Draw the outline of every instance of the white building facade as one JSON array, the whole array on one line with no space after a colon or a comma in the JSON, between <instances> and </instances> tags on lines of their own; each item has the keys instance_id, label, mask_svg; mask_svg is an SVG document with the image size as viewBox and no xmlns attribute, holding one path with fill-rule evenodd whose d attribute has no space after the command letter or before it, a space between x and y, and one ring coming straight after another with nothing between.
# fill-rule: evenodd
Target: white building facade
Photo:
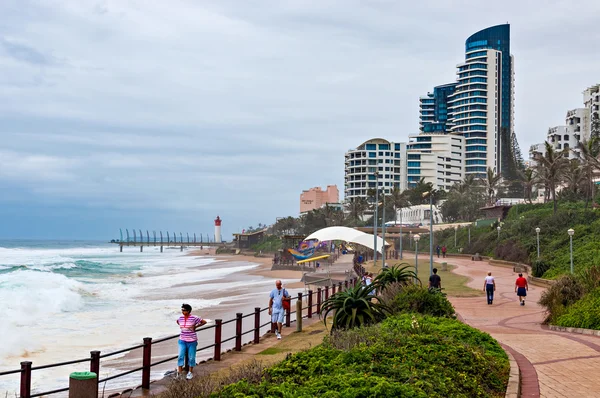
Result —
<instances>
[{"instance_id":1,"label":"white building facade","mask_svg":"<svg viewBox=\"0 0 600 398\"><path fill-rule=\"evenodd\" d=\"M427 134L410 135L406 150L406 160L407 184L409 188L415 185L422 179L427 183L431 183L436 190L444 190L448 191L455 183L460 183L464 177L464 137L460 135L439 133Z\"/></svg>"},{"instance_id":2,"label":"white building facade","mask_svg":"<svg viewBox=\"0 0 600 398\"><path fill-rule=\"evenodd\" d=\"M345 155L345 181L344 192L346 201L352 201L357 198L367 198L369 190L379 187L380 191L390 194L396 186L400 190L407 189L406 174L406 143L396 143L380 138L375 138L365 142L354 149L349 150ZM378 171L378 176L374 175Z\"/></svg>"}]
</instances>

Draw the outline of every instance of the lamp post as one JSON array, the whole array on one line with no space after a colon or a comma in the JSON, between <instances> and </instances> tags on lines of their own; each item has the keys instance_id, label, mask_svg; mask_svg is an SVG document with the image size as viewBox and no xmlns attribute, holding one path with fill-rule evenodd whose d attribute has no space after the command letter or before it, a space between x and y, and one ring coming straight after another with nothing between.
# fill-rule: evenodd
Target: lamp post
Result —
<instances>
[{"instance_id":1,"label":"lamp post","mask_svg":"<svg viewBox=\"0 0 600 398\"><path fill-rule=\"evenodd\" d=\"M538 227L536 227L535 230L537 237L537 257L538 261L540 257L540 245L539 236L541 229Z\"/></svg>"},{"instance_id":2,"label":"lamp post","mask_svg":"<svg viewBox=\"0 0 600 398\"><path fill-rule=\"evenodd\" d=\"M409 245L412 250L412 238L413 240L412 232L413 231L409 230Z\"/></svg>"},{"instance_id":3,"label":"lamp post","mask_svg":"<svg viewBox=\"0 0 600 398\"><path fill-rule=\"evenodd\" d=\"M468 228L468 243L470 246L471 240L470 225Z\"/></svg>"},{"instance_id":4,"label":"lamp post","mask_svg":"<svg viewBox=\"0 0 600 398\"><path fill-rule=\"evenodd\" d=\"M399 255L400 260L404 259L403 258L403 244L402 225L402 207L400 210L400 227L399 232L400 236Z\"/></svg>"},{"instance_id":5,"label":"lamp post","mask_svg":"<svg viewBox=\"0 0 600 398\"><path fill-rule=\"evenodd\" d=\"M426 192L423 193L423 197L425 197L429 196L430 214L430 247L430 275L434 274L433 273L433 242L434 238L433 231L433 215L432 206L433 190Z\"/></svg>"},{"instance_id":6,"label":"lamp post","mask_svg":"<svg viewBox=\"0 0 600 398\"><path fill-rule=\"evenodd\" d=\"M455 226L455 240L454 238L455 242L454 242L455 244L455 249L457 246L457 234L458 226Z\"/></svg>"},{"instance_id":7,"label":"lamp post","mask_svg":"<svg viewBox=\"0 0 600 398\"><path fill-rule=\"evenodd\" d=\"M379 192L378 183L378 173L376 170L375 175L376 182L375 199L374 221L374 233L373 231L374 237L374 266L376 266L377 258L377 238L378 234L377 232L378 204L378 190Z\"/></svg>"},{"instance_id":8,"label":"lamp post","mask_svg":"<svg viewBox=\"0 0 600 398\"><path fill-rule=\"evenodd\" d=\"M382 222L382 241L383 239L382 248L382 268L386 267L385 266L386 255L385 240L385 198L386 194L385 187L384 185L383 194L383 201Z\"/></svg>"},{"instance_id":9,"label":"lamp post","mask_svg":"<svg viewBox=\"0 0 600 398\"><path fill-rule=\"evenodd\" d=\"M573 260L573 236L575 231L571 228L567 231L570 239L570 271L572 275L574 273Z\"/></svg>"},{"instance_id":10,"label":"lamp post","mask_svg":"<svg viewBox=\"0 0 600 398\"><path fill-rule=\"evenodd\" d=\"M418 278L418 243L420 239L420 235L419 234L415 234L414 236L415 246L415 273L417 276Z\"/></svg>"},{"instance_id":11,"label":"lamp post","mask_svg":"<svg viewBox=\"0 0 600 398\"><path fill-rule=\"evenodd\" d=\"M497 238L499 242L500 236L501 227L499 225L497 228L497 235L498 233Z\"/></svg>"}]
</instances>

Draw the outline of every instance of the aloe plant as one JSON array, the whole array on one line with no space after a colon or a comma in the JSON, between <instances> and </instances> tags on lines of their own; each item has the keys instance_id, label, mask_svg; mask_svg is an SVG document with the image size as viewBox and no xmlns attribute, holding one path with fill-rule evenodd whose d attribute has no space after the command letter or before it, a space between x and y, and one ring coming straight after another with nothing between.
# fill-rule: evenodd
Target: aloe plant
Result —
<instances>
[{"instance_id":1,"label":"aloe plant","mask_svg":"<svg viewBox=\"0 0 600 398\"><path fill-rule=\"evenodd\" d=\"M339 329L350 329L356 327L375 323L384 319L392 311L378 297L374 295L376 286L372 284L368 286L357 285L335 294L323 302L322 307L321 314L324 318L324 323L327 328L327 317L330 312L334 311L331 331Z\"/></svg>"},{"instance_id":2,"label":"aloe plant","mask_svg":"<svg viewBox=\"0 0 600 398\"><path fill-rule=\"evenodd\" d=\"M411 268L413 267L406 263L400 263L388 268L382 269L375 279L373 284L377 289L382 290L392 284L409 285L415 283L420 285L421 283L416 274Z\"/></svg>"}]
</instances>

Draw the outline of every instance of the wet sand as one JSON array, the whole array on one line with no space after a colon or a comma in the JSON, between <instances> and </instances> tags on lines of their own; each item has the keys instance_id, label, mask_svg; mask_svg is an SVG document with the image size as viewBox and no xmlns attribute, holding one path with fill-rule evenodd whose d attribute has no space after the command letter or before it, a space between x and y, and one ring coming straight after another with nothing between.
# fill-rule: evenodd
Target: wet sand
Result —
<instances>
[{"instance_id":1,"label":"wet sand","mask_svg":"<svg viewBox=\"0 0 600 398\"><path fill-rule=\"evenodd\" d=\"M190 251L189 256L216 258L217 262L210 264L210 269L254 265L253 268L230 274L224 278L193 283L182 283L166 291L157 291L154 295L144 298L149 300L171 298L192 303L196 300L218 300L218 304L205 308L195 308L192 313L208 320L208 327L214 324L215 319L229 320L234 319L237 313L247 314L254 313L256 307L266 308L269 300L268 294L274 287L275 280L281 279L285 287L292 296L305 290L304 282L299 282L304 272L283 270L271 271L272 257L257 257L250 255L216 255L213 248ZM126 353L123 357L104 362L100 365L112 369L111 374L137 367L141 365L142 349L137 349ZM152 345L152 363L177 355L177 338ZM166 371L175 369L176 359L152 368L152 380L161 379ZM210 329L198 332L199 347L211 345L214 341L214 329ZM235 334L235 321L223 326L222 336L225 339ZM213 349L211 348L197 353L197 362L213 356ZM242 330L248 330L254 327L254 315L244 318ZM173 313L173 335L179 332L175 321L179 314L176 307ZM123 385L114 385L108 384L106 389L112 391L121 389ZM261 313L261 324L268 322L269 317L266 311ZM223 344L223 350L233 347L233 340ZM253 336L249 333L243 336L243 343L251 340ZM269 329L266 325L261 331L261 336ZM197 271L201 272L207 266L199 266ZM167 336L152 336L156 339ZM185 299L181 296L185 290ZM108 375L101 372L101 377Z\"/></svg>"}]
</instances>

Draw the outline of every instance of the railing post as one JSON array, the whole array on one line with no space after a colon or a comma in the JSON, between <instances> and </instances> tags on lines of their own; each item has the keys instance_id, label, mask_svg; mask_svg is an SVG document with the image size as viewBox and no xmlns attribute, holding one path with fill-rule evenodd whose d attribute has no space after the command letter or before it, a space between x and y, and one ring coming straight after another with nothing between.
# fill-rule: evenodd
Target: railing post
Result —
<instances>
[{"instance_id":1,"label":"railing post","mask_svg":"<svg viewBox=\"0 0 600 398\"><path fill-rule=\"evenodd\" d=\"M91 356L90 365L90 372L96 373L98 381L100 378L100 351L90 351L90 358Z\"/></svg>"},{"instance_id":2,"label":"railing post","mask_svg":"<svg viewBox=\"0 0 600 398\"><path fill-rule=\"evenodd\" d=\"M312 318L312 314L313 310L312 311L313 303L313 292L312 290L308 290L308 304L307 302L308 308L308 318Z\"/></svg>"},{"instance_id":3,"label":"railing post","mask_svg":"<svg viewBox=\"0 0 600 398\"><path fill-rule=\"evenodd\" d=\"M325 299L326 301L329 297L329 286L325 286Z\"/></svg>"},{"instance_id":4,"label":"railing post","mask_svg":"<svg viewBox=\"0 0 600 398\"><path fill-rule=\"evenodd\" d=\"M336 284L334 283L332 283L331 290L331 294L332 296L335 295L336 291Z\"/></svg>"},{"instance_id":5,"label":"railing post","mask_svg":"<svg viewBox=\"0 0 600 398\"><path fill-rule=\"evenodd\" d=\"M301 333L302 329L302 318L303 320L302 311L302 300L303 294L299 291L296 306L296 331Z\"/></svg>"},{"instance_id":6,"label":"railing post","mask_svg":"<svg viewBox=\"0 0 600 398\"><path fill-rule=\"evenodd\" d=\"M254 326L254 344L258 344L260 339L260 318L261 308L259 307L255 307L255 316L254 321L255 319Z\"/></svg>"},{"instance_id":7,"label":"railing post","mask_svg":"<svg viewBox=\"0 0 600 398\"><path fill-rule=\"evenodd\" d=\"M142 389L149 389L150 387L151 354L152 342L152 338L146 336L143 340L143 358L142 381ZM192 367L195 364L191 364Z\"/></svg>"},{"instance_id":8,"label":"railing post","mask_svg":"<svg viewBox=\"0 0 600 398\"><path fill-rule=\"evenodd\" d=\"M216 319L215 322L215 336L214 355L213 359L216 361L220 361L221 357L221 351L222 329L222 319Z\"/></svg>"},{"instance_id":9,"label":"railing post","mask_svg":"<svg viewBox=\"0 0 600 398\"><path fill-rule=\"evenodd\" d=\"M341 292L342 290L342 282L339 282L338 287L338 292Z\"/></svg>"},{"instance_id":10,"label":"railing post","mask_svg":"<svg viewBox=\"0 0 600 398\"><path fill-rule=\"evenodd\" d=\"M235 347L235 351L241 351L242 331L242 318L243 314L241 313L236 313L236 330Z\"/></svg>"},{"instance_id":11,"label":"railing post","mask_svg":"<svg viewBox=\"0 0 600 398\"><path fill-rule=\"evenodd\" d=\"M20 363L21 365L21 370L20 393L20 398L30 398L31 394L31 372L32 362L28 361L24 361Z\"/></svg>"},{"instance_id":12,"label":"railing post","mask_svg":"<svg viewBox=\"0 0 600 398\"><path fill-rule=\"evenodd\" d=\"M321 312L321 307L322 293L322 289L319 287L318 286L317 293L317 305L316 310L317 314L320 314Z\"/></svg>"}]
</instances>

